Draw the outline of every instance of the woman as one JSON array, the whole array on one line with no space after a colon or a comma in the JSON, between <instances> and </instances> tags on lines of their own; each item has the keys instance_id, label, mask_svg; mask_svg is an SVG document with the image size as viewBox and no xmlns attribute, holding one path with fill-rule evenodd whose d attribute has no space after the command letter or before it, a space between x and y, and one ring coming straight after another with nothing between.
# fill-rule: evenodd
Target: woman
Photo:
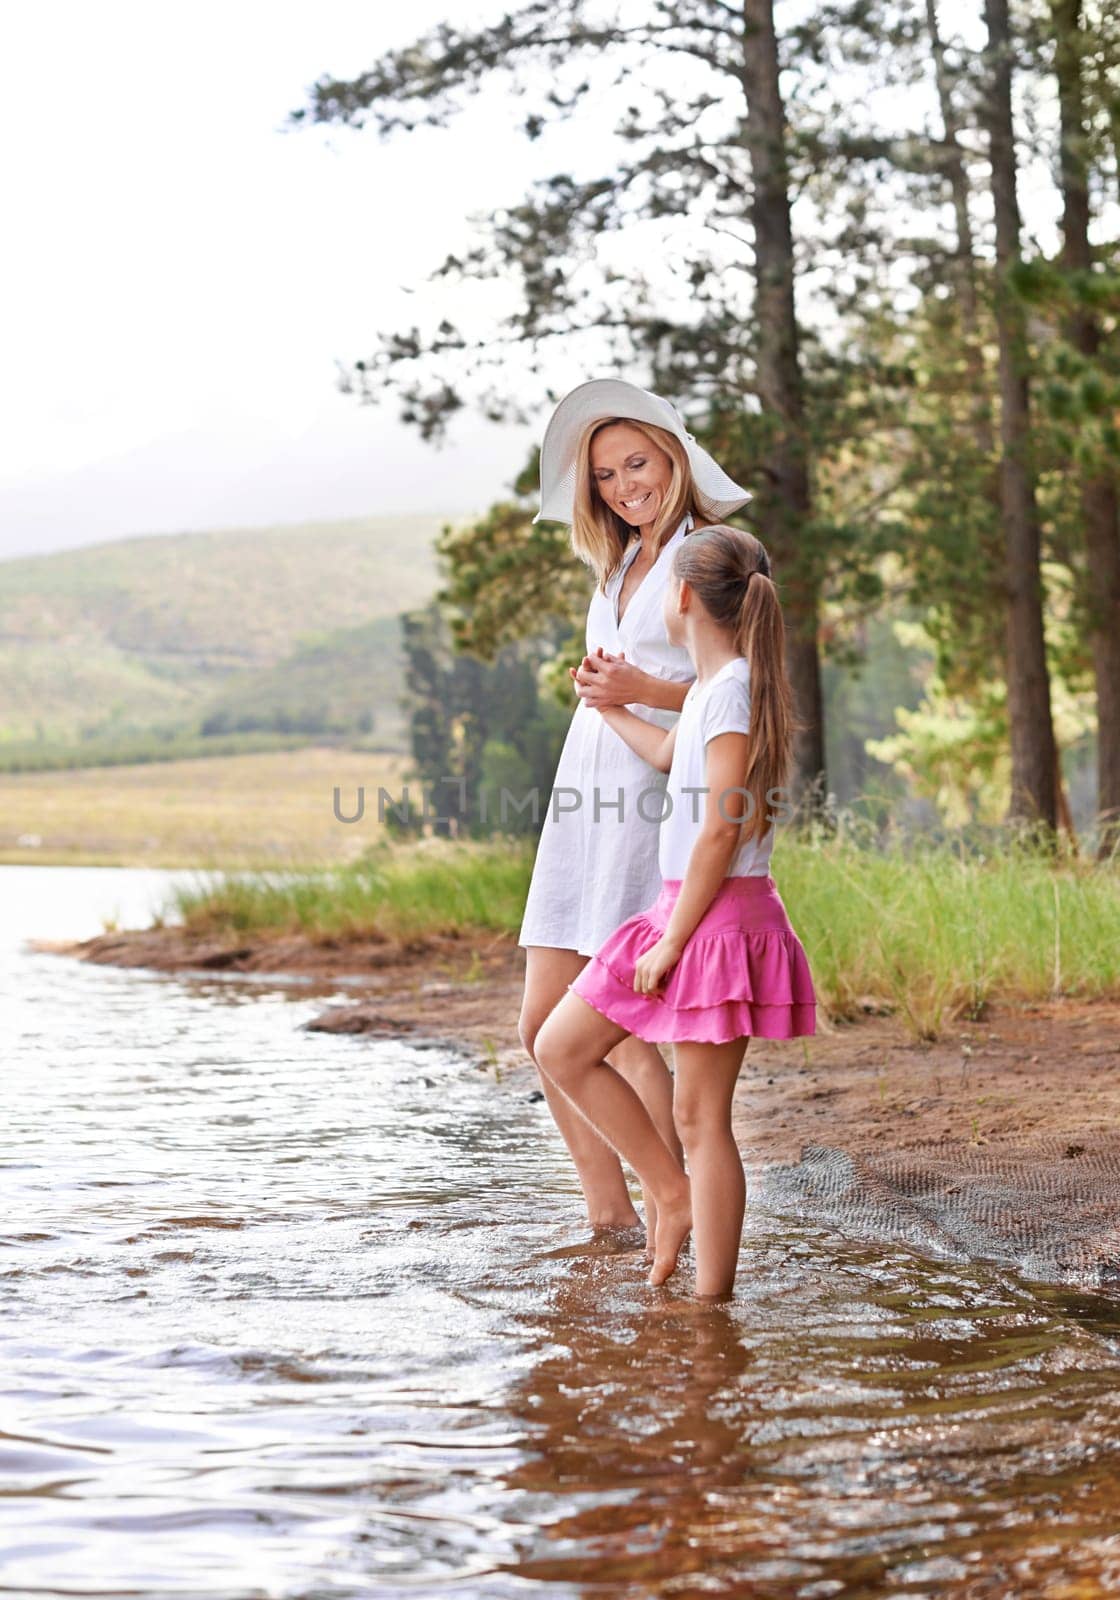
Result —
<instances>
[{"instance_id":1,"label":"woman","mask_svg":"<svg viewBox=\"0 0 1120 1600\"><path fill-rule=\"evenodd\" d=\"M690 531L720 520L751 499L696 442L669 401L620 379L598 379L579 385L560 401L546 429L541 454L541 507L535 519L570 523L572 549L598 577L588 612L585 656L579 668L569 668L579 699L562 751L543 824L519 938L526 951L526 979L519 1025L520 1040L533 1059L536 1033L591 956L617 926L649 904L659 892L658 830L666 776L634 753L596 710L617 704L666 730L674 725L695 672L685 647L669 643L663 617L663 598L673 554ZM629 1228L640 1224L618 1157L538 1067L541 1086L577 1168L593 1229ZM637 1092L670 1150L682 1154L672 1115L672 1079L657 1046L632 1036L611 1050L608 1059ZM650 1193L644 1190L647 1255L653 1251L657 1215Z\"/></svg>"}]
</instances>

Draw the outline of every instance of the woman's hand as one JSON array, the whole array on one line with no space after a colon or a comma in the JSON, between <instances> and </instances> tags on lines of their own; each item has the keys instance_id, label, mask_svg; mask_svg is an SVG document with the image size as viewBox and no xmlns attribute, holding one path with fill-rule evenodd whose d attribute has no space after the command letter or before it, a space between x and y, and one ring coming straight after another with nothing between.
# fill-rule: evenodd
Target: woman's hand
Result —
<instances>
[{"instance_id":1,"label":"woman's hand","mask_svg":"<svg viewBox=\"0 0 1120 1600\"><path fill-rule=\"evenodd\" d=\"M626 660L624 651L615 656L598 646L594 656L585 656L578 668L568 668L578 695L593 707L645 703L644 697L648 691L650 675Z\"/></svg>"},{"instance_id":2,"label":"woman's hand","mask_svg":"<svg viewBox=\"0 0 1120 1600\"><path fill-rule=\"evenodd\" d=\"M635 966L633 985L635 991L659 999L663 997L655 993L665 976L680 958L681 946L663 936L652 947L640 956Z\"/></svg>"}]
</instances>

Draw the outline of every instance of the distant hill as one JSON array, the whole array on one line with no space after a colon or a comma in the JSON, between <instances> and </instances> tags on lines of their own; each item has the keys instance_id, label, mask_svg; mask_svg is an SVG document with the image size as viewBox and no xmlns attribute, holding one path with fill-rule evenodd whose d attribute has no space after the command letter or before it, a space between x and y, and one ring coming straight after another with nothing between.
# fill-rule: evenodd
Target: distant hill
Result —
<instances>
[{"instance_id":1,"label":"distant hill","mask_svg":"<svg viewBox=\"0 0 1120 1600\"><path fill-rule=\"evenodd\" d=\"M379 746L405 749L408 727L397 703L404 669L399 617L394 615L324 635L321 639L306 642L275 665L236 675L201 711L200 733L210 737L242 732L307 732L319 735L346 732L374 735Z\"/></svg>"},{"instance_id":2,"label":"distant hill","mask_svg":"<svg viewBox=\"0 0 1120 1600\"><path fill-rule=\"evenodd\" d=\"M400 666L397 614L428 601L440 582L432 545L446 519L436 515L403 515L280 527L125 539L73 550L0 562L0 749L34 740L41 744L98 743L159 730L238 731L240 726L292 731L319 721L404 737L394 701Z\"/></svg>"}]
</instances>

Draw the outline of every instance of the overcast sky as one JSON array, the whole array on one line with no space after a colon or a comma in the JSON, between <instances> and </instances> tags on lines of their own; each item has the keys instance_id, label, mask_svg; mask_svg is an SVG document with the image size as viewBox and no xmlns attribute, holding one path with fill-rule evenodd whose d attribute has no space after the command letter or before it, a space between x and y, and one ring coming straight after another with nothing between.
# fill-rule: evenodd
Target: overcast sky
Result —
<instances>
[{"instance_id":1,"label":"overcast sky","mask_svg":"<svg viewBox=\"0 0 1120 1600\"><path fill-rule=\"evenodd\" d=\"M366 354L376 331L413 319L425 276L450 249L471 239L468 213L519 199L533 176L550 173L603 131L593 117L534 145L510 133L511 103L493 94L471 101L447 131L423 130L382 142L373 131L280 128L316 76L354 74L394 43L408 42L442 16L494 18L504 6L416 0L401 8L362 0L192 0L191 6L138 0L0 0L0 178L6 246L0 272L0 556L63 547L121 535L408 510L470 512L500 495L539 429L497 428L464 414L445 449L436 450L397 422L394 402L366 408L336 391L336 363Z\"/></svg>"},{"instance_id":2,"label":"overcast sky","mask_svg":"<svg viewBox=\"0 0 1120 1600\"><path fill-rule=\"evenodd\" d=\"M599 166L619 110L618 93L582 101L578 116L531 144L514 129L532 100L510 98L500 75L444 129L423 129L383 141L372 131L283 127L321 73L349 77L446 16L462 25L503 15L503 0L412 0L402 7L366 0L23 0L0 0L0 189L7 246L0 264L0 557L129 535L403 511L470 514L499 497L543 428L548 407L530 428L494 427L464 412L439 450L396 421L396 402L366 408L336 390L337 366L371 351L378 330L404 327L443 306L459 325L484 327L500 308L501 286L429 287L424 278L448 253L476 238L469 216L521 200L533 178ZM654 223L642 238L599 236L600 259L620 251L673 277L671 255ZM592 349L556 345L546 377L558 391L599 372ZM679 85L696 63L664 58L642 78ZM967 0L943 0L944 18L965 21ZM510 380L527 400L523 372L511 367Z\"/></svg>"}]
</instances>

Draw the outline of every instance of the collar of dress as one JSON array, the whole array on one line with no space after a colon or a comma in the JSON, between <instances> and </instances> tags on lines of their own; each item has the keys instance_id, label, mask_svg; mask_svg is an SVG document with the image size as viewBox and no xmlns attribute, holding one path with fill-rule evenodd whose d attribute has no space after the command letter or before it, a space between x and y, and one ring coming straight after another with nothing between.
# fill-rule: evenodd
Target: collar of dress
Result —
<instances>
[{"instance_id":1,"label":"collar of dress","mask_svg":"<svg viewBox=\"0 0 1120 1600\"><path fill-rule=\"evenodd\" d=\"M620 630L633 611L646 580L661 561L669 548L686 529L694 526L691 512L686 512L674 533L662 545L654 562L640 581L621 619L618 615L618 603L621 586L625 574L641 546L640 534L630 543L613 582L610 598L611 609L616 630Z\"/></svg>"}]
</instances>

